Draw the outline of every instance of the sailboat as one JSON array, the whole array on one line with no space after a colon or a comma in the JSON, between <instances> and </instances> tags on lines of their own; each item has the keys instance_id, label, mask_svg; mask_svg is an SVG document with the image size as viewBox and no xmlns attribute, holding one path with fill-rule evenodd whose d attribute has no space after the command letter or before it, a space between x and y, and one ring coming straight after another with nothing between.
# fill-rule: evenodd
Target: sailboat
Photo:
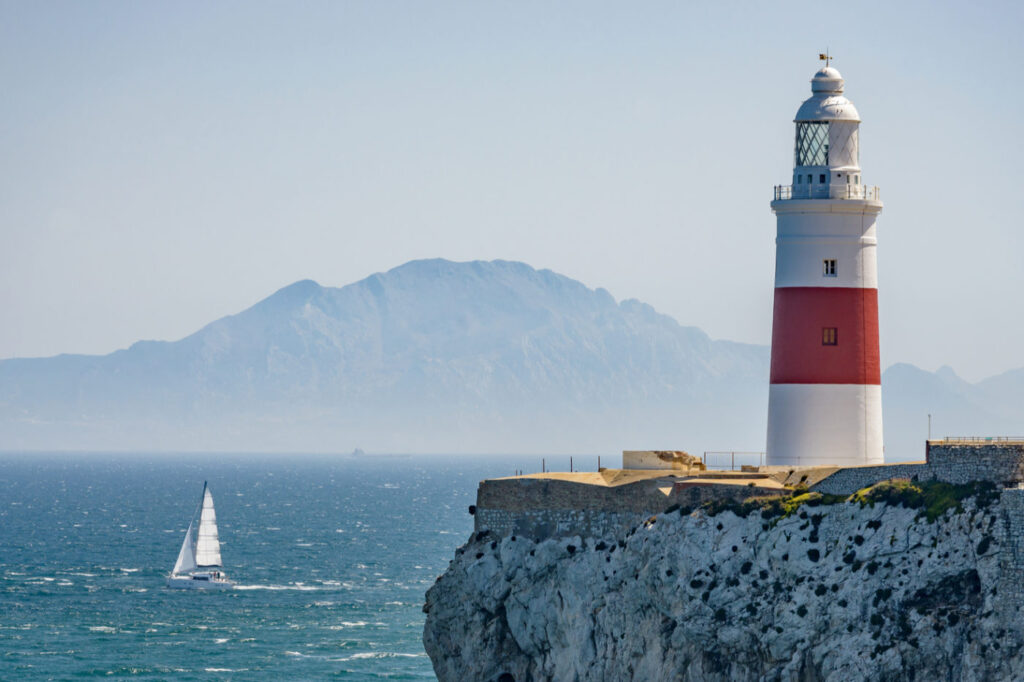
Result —
<instances>
[{"instance_id":1,"label":"sailboat","mask_svg":"<svg viewBox=\"0 0 1024 682\"><path fill-rule=\"evenodd\" d=\"M170 575L167 579L167 586L171 588L188 589L232 589L234 585L221 570L221 554L213 498L205 481L201 498L198 531L195 526L195 513L190 521L179 555Z\"/></svg>"}]
</instances>

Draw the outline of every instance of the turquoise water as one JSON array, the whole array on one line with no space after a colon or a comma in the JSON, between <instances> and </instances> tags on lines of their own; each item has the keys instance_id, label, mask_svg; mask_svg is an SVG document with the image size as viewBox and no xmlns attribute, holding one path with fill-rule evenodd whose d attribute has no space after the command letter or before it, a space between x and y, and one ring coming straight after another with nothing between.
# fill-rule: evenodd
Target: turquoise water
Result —
<instances>
[{"instance_id":1,"label":"turquoise water","mask_svg":"<svg viewBox=\"0 0 1024 682\"><path fill-rule=\"evenodd\" d=\"M469 513L479 479L541 468L539 457L420 456L400 458L239 455L6 455L0 462L0 679L132 678L137 679L435 679L421 642L424 594L472 530ZM209 481L216 504L225 570L240 587L229 593L166 590L163 580L173 564L205 479Z\"/></svg>"}]
</instances>

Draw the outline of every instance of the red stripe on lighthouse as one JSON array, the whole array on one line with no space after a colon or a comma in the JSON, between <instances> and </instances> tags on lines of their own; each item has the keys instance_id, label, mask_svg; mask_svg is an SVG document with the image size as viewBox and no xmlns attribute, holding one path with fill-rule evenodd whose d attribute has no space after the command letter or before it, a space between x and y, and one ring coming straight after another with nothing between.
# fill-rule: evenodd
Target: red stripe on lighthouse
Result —
<instances>
[{"instance_id":1,"label":"red stripe on lighthouse","mask_svg":"<svg viewBox=\"0 0 1024 682\"><path fill-rule=\"evenodd\" d=\"M880 384L880 372L877 289L827 287L783 287L775 289L770 382L776 384ZM837 328L837 345L822 345L824 328Z\"/></svg>"}]
</instances>

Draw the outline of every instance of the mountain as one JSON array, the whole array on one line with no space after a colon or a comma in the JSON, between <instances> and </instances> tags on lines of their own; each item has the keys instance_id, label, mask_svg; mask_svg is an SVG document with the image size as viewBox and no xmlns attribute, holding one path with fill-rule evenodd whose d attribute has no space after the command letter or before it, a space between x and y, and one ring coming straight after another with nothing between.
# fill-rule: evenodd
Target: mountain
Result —
<instances>
[{"instance_id":1,"label":"mountain","mask_svg":"<svg viewBox=\"0 0 1024 682\"><path fill-rule=\"evenodd\" d=\"M608 452L627 447L667 447L715 436L707 420L724 427L722 446L752 448L762 441L764 416L747 417L766 395L768 353L763 347L713 340L696 328L682 326L639 301L616 302L611 295L552 272L506 261L458 263L425 259L341 288L323 287L309 280L294 283L237 315L226 317L177 342L144 341L109 355L0 361L0 442L2 448L230 449L347 451L357 446L370 450L514 452Z\"/></svg>"},{"instance_id":2,"label":"mountain","mask_svg":"<svg viewBox=\"0 0 1024 682\"><path fill-rule=\"evenodd\" d=\"M900 363L891 366L883 373L883 414L887 460L922 459L928 427L927 415L932 414L932 437L939 438L950 436L1024 436L1024 369L1012 370L973 384L962 379L947 365L932 374L909 364Z\"/></svg>"},{"instance_id":3,"label":"mountain","mask_svg":"<svg viewBox=\"0 0 1024 682\"><path fill-rule=\"evenodd\" d=\"M178 342L143 341L106 355L0 360L0 449L234 450L347 452L357 447L372 451L612 453L622 449L763 450L765 428L769 353L766 347L711 339L699 329L682 325L637 300L622 301L554 272L507 261L457 263L439 259L415 261L337 289L298 281L238 314L220 319ZM962 424L1003 432L1007 423L1020 423L1024 369L975 384L897 364L883 377L887 442L899 444L897 459L920 458L928 411L964 414ZM999 410L1002 400L1016 404Z\"/></svg>"}]
</instances>

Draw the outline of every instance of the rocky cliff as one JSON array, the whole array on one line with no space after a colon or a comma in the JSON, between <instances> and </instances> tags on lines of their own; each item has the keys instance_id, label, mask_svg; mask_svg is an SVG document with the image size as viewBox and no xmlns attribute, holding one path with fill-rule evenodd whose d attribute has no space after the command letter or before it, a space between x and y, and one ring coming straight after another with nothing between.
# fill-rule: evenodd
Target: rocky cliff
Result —
<instances>
[{"instance_id":1,"label":"rocky cliff","mask_svg":"<svg viewBox=\"0 0 1024 682\"><path fill-rule=\"evenodd\" d=\"M810 494L769 502L667 511L618 538L566 538L539 540L475 533L427 594L424 642L440 680L860 680L864 679L981 680L1024 678L1024 620L1020 616L1021 554L1017 539L1024 512L1024 490L969 485L885 483L846 499Z\"/></svg>"}]
</instances>

